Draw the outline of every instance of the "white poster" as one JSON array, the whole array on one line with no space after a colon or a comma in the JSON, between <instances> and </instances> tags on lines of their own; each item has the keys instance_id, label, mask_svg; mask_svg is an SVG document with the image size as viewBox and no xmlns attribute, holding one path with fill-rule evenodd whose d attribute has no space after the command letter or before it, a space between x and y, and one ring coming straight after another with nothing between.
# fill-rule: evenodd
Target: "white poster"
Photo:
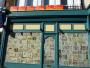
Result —
<instances>
[{"instance_id":1,"label":"white poster","mask_svg":"<svg viewBox=\"0 0 90 68\"><path fill-rule=\"evenodd\" d=\"M42 0L38 0L38 6L41 6L42 4Z\"/></svg>"},{"instance_id":2,"label":"white poster","mask_svg":"<svg viewBox=\"0 0 90 68\"><path fill-rule=\"evenodd\" d=\"M37 6L38 4L38 0L33 0L33 6Z\"/></svg>"},{"instance_id":3,"label":"white poster","mask_svg":"<svg viewBox=\"0 0 90 68\"><path fill-rule=\"evenodd\" d=\"M69 6L73 6L73 0L67 0L67 5ZM77 3L77 2L76 1L76 3Z\"/></svg>"},{"instance_id":4,"label":"white poster","mask_svg":"<svg viewBox=\"0 0 90 68\"><path fill-rule=\"evenodd\" d=\"M19 0L19 6L25 6L25 1L27 0Z\"/></svg>"},{"instance_id":5,"label":"white poster","mask_svg":"<svg viewBox=\"0 0 90 68\"><path fill-rule=\"evenodd\" d=\"M49 0L49 5L55 5L55 0Z\"/></svg>"},{"instance_id":6,"label":"white poster","mask_svg":"<svg viewBox=\"0 0 90 68\"><path fill-rule=\"evenodd\" d=\"M56 0L56 5L60 5L61 4L61 0Z\"/></svg>"},{"instance_id":7,"label":"white poster","mask_svg":"<svg viewBox=\"0 0 90 68\"><path fill-rule=\"evenodd\" d=\"M81 0L74 0L74 6L81 6ZM77 2L76 3L76 1L77 1Z\"/></svg>"}]
</instances>

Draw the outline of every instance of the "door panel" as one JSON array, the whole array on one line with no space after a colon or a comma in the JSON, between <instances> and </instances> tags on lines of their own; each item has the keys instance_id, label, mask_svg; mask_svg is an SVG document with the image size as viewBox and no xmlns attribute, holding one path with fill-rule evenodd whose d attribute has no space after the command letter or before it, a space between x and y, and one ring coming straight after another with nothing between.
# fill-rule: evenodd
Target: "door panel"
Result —
<instances>
[{"instance_id":1,"label":"door panel","mask_svg":"<svg viewBox=\"0 0 90 68\"><path fill-rule=\"evenodd\" d=\"M55 44L55 40L54 37L47 37L49 38L45 39L44 52L44 63L45 67L43 68L52 68L53 65L55 60L54 59L55 54L54 56L55 51L55 47L54 49Z\"/></svg>"}]
</instances>

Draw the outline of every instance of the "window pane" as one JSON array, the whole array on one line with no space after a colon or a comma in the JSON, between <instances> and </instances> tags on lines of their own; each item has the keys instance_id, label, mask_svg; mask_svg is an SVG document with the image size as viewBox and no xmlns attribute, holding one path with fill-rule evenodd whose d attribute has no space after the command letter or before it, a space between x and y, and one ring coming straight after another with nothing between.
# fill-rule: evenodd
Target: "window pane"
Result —
<instances>
[{"instance_id":1,"label":"window pane","mask_svg":"<svg viewBox=\"0 0 90 68\"><path fill-rule=\"evenodd\" d=\"M37 6L38 4L38 0L33 0L33 6Z\"/></svg>"},{"instance_id":2,"label":"window pane","mask_svg":"<svg viewBox=\"0 0 90 68\"><path fill-rule=\"evenodd\" d=\"M15 6L19 6L19 0L16 0L15 2Z\"/></svg>"},{"instance_id":3,"label":"window pane","mask_svg":"<svg viewBox=\"0 0 90 68\"><path fill-rule=\"evenodd\" d=\"M14 30L23 30L23 25L17 24L13 24L15 25L10 25L10 28Z\"/></svg>"},{"instance_id":4,"label":"window pane","mask_svg":"<svg viewBox=\"0 0 90 68\"><path fill-rule=\"evenodd\" d=\"M56 5L60 5L61 4L61 0L56 0Z\"/></svg>"},{"instance_id":5,"label":"window pane","mask_svg":"<svg viewBox=\"0 0 90 68\"><path fill-rule=\"evenodd\" d=\"M49 0L44 0L44 4L47 5L49 5Z\"/></svg>"},{"instance_id":6,"label":"window pane","mask_svg":"<svg viewBox=\"0 0 90 68\"><path fill-rule=\"evenodd\" d=\"M55 0L49 0L49 5L55 5Z\"/></svg>"},{"instance_id":7,"label":"window pane","mask_svg":"<svg viewBox=\"0 0 90 68\"><path fill-rule=\"evenodd\" d=\"M38 0L38 6L41 6L42 4L42 0Z\"/></svg>"},{"instance_id":8,"label":"window pane","mask_svg":"<svg viewBox=\"0 0 90 68\"><path fill-rule=\"evenodd\" d=\"M67 5L67 0L61 0L61 4L63 5Z\"/></svg>"},{"instance_id":9,"label":"window pane","mask_svg":"<svg viewBox=\"0 0 90 68\"><path fill-rule=\"evenodd\" d=\"M74 24L74 30L85 30L85 24Z\"/></svg>"},{"instance_id":10,"label":"window pane","mask_svg":"<svg viewBox=\"0 0 90 68\"><path fill-rule=\"evenodd\" d=\"M55 25L50 25L52 24L48 25L45 25L45 31L54 31L55 27L54 29Z\"/></svg>"},{"instance_id":11,"label":"window pane","mask_svg":"<svg viewBox=\"0 0 90 68\"><path fill-rule=\"evenodd\" d=\"M88 67L89 66L88 59L89 61L88 56L88 34L86 33L67 33L61 34L60 32L59 37L59 64L65 66L73 66Z\"/></svg>"},{"instance_id":12,"label":"window pane","mask_svg":"<svg viewBox=\"0 0 90 68\"><path fill-rule=\"evenodd\" d=\"M67 0L67 5L69 6L73 6L73 0Z\"/></svg>"},{"instance_id":13,"label":"window pane","mask_svg":"<svg viewBox=\"0 0 90 68\"><path fill-rule=\"evenodd\" d=\"M28 24L27 26L26 24L26 29L29 30L40 30L40 24Z\"/></svg>"},{"instance_id":14,"label":"window pane","mask_svg":"<svg viewBox=\"0 0 90 68\"><path fill-rule=\"evenodd\" d=\"M60 24L60 30L71 30L71 24Z\"/></svg>"},{"instance_id":15,"label":"window pane","mask_svg":"<svg viewBox=\"0 0 90 68\"><path fill-rule=\"evenodd\" d=\"M18 63L34 64L40 64L40 55L41 41L41 33L35 33L29 32L31 33L20 33L10 34L8 38L7 49L6 54L6 58L5 62Z\"/></svg>"},{"instance_id":16,"label":"window pane","mask_svg":"<svg viewBox=\"0 0 90 68\"><path fill-rule=\"evenodd\" d=\"M44 55L44 64L47 65L52 65L54 62L54 51L55 41L53 37L47 37L49 38L45 39L44 52L45 52Z\"/></svg>"},{"instance_id":17,"label":"window pane","mask_svg":"<svg viewBox=\"0 0 90 68\"><path fill-rule=\"evenodd\" d=\"M19 0L19 6L25 6L25 1L27 0Z\"/></svg>"},{"instance_id":18,"label":"window pane","mask_svg":"<svg viewBox=\"0 0 90 68\"><path fill-rule=\"evenodd\" d=\"M27 0L27 6L29 6L33 5L33 0Z\"/></svg>"}]
</instances>

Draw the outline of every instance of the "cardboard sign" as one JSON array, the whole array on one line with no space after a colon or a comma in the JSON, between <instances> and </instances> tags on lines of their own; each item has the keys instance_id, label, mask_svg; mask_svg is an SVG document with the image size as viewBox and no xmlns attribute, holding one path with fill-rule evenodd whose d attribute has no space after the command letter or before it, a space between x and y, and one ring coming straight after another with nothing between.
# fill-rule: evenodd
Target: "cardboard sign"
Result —
<instances>
[{"instance_id":1,"label":"cardboard sign","mask_svg":"<svg viewBox=\"0 0 90 68\"><path fill-rule=\"evenodd\" d=\"M74 0L74 6L79 6L80 8L81 4L81 0L77 0L77 3L76 0Z\"/></svg>"}]
</instances>

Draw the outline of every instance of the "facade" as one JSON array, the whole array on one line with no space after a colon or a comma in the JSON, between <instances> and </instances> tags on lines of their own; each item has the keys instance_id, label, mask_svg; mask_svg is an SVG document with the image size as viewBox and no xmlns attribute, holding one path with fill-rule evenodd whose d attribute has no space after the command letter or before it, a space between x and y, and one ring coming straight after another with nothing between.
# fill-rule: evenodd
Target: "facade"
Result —
<instances>
[{"instance_id":1,"label":"facade","mask_svg":"<svg viewBox=\"0 0 90 68\"><path fill-rule=\"evenodd\" d=\"M87 5L89 4L88 0L77 0L77 3L75 2L76 0L33 0L2 0L2 3L4 3L4 5L1 5L1 17L0 21L2 21L1 24L1 36L0 59L1 57L0 61L1 67L8 68L90 68L90 8L87 9Z\"/></svg>"}]
</instances>

